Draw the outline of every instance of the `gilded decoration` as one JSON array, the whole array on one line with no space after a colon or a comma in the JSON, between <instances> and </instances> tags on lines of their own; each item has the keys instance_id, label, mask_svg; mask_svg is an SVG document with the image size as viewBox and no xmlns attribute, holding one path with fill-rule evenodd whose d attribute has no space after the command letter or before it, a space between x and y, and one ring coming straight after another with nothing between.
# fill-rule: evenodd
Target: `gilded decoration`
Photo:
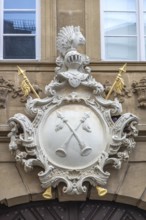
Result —
<instances>
[{"instance_id":1,"label":"gilded decoration","mask_svg":"<svg viewBox=\"0 0 146 220\"><path fill-rule=\"evenodd\" d=\"M21 88L16 86L15 83L10 80L8 80L4 79L1 75L0 77L0 108L6 108L7 98L10 93L11 95L11 97L15 99L15 98L20 97L20 102L25 103L27 101L27 97L23 95L25 94L23 93ZM38 94L43 91L41 89L36 82L32 84L32 86ZM30 91L31 93L33 92L31 91Z\"/></svg>"},{"instance_id":2,"label":"gilded decoration","mask_svg":"<svg viewBox=\"0 0 146 220\"><path fill-rule=\"evenodd\" d=\"M87 182L96 188L102 196L107 192L101 188L107 183L110 173L106 171L106 165L110 164L117 169L120 169L123 160L128 159L130 153L136 145L134 138L138 133L137 127L138 119L136 116L130 113L122 113L122 106L118 99L113 100L108 100L104 98L104 88L102 84L94 79L91 74L91 70L88 66L90 61L88 56L80 53L77 50L78 46L85 44L85 39L81 32L79 27L68 26L62 28L58 34L57 39L57 48L60 53L56 60L57 66L55 70L55 77L45 88L46 97L42 99L38 98L33 99L30 95L27 100L26 107L29 118L25 114L17 113L12 117L8 121L11 131L9 134L10 140L9 149L14 154L16 161L20 162L24 167L24 171L31 171L36 165L43 169L38 175L42 187L46 190L44 194L45 197L51 198L51 187L57 187L62 181L65 185L62 189L63 192L71 195L79 195L87 192Z\"/></svg>"},{"instance_id":3,"label":"gilded decoration","mask_svg":"<svg viewBox=\"0 0 146 220\"><path fill-rule=\"evenodd\" d=\"M132 89L127 87L127 85L124 85L122 89L122 91L118 92L114 90L112 91L111 96L112 98L116 98L118 99L120 103L124 103L125 99L131 98L132 96ZM104 88L105 96L106 97L110 90L112 86L112 83L110 81L106 80L104 84Z\"/></svg>"}]
</instances>

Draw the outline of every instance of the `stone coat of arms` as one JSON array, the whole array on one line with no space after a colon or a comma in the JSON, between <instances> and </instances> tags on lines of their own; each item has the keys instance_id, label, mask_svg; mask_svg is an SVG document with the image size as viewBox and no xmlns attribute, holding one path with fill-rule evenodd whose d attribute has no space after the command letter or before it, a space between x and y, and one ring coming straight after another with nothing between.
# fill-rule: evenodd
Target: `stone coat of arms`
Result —
<instances>
[{"instance_id":1,"label":"stone coat of arms","mask_svg":"<svg viewBox=\"0 0 146 220\"><path fill-rule=\"evenodd\" d=\"M15 159L23 164L25 171L32 170L34 166L39 166L43 169L38 175L43 188L55 187L61 182L66 183L63 188L63 192L69 194L81 194L86 192L87 188L85 182L88 182L95 187L98 186L105 186L110 175L105 169L106 164L113 164L114 167L120 169L122 160L128 159L130 151L135 147L134 137L137 135L137 126L138 120L136 116L130 113L126 113L122 114L122 107L118 100L106 100L104 97L104 89L102 84L98 82L92 77L90 68L87 66L89 63L89 57L78 52L77 49L78 45L85 44L85 38L81 33L79 27L68 26L62 28L58 34L57 39L57 48L60 54L56 61L57 66L55 70L55 77L45 88L46 98L40 99L39 98L33 99L30 96L27 101L26 107L29 117L23 114L19 113L10 118L8 122L11 129L9 134L10 140L9 148L15 155Z\"/></svg>"}]
</instances>

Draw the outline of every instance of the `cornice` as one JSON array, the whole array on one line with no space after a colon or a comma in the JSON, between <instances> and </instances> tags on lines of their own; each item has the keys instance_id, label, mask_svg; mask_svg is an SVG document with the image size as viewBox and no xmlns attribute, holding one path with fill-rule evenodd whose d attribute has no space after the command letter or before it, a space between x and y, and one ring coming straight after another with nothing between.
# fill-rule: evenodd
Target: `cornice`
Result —
<instances>
[{"instance_id":1,"label":"cornice","mask_svg":"<svg viewBox=\"0 0 146 220\"><path fill-rule=\"evenodd\" d=\"M31 71L35 72L40 71L54 71L55 66L56 68L56 64L55 62L41 61L0 61L0 72L3 71L9 71L16 72L17 70L17 65L27 69L27 71L31 72ZM89 66L91 67L91 71L94 72L98 72L103 73L101 72L112 73L117 72L120 66L122 66L125 62L121 61L116 62L104 61L99 61L97 62L90 62ZM142 61L144 62L126 62L127 63L127 73L135 73L135 72L139 73L143 72L144 74L146 71L146 62Z\"/></svg>"}]
</instances>

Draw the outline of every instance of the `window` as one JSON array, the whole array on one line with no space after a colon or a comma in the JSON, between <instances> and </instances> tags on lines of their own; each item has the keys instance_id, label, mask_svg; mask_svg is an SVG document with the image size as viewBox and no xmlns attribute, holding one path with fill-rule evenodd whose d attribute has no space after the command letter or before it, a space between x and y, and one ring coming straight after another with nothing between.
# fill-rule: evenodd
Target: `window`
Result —
<instances>
[{"instance_id":1,"label":"window","mask_svg":"<svg viewBox=\"0 0 146 220\"><path fill-rule=\"evenodd\" d=\"M38 48L39 46L38 19L36 15L38 15L38 8L39 10L38 1L40 0L26 0L22 1L18 0L0 0L0 15L1 13L0 22L1 26L0 35L0 59L38 59L39 55L39 50Z\"/></svg>"},{"instance_id":2,"label":"window","mask_svg":"<svg viewBox=\"0 0 146 220\"><path fill-rule=\"evenodd\" d=\"M101 27L103 28L101 37L102 41L102 59L107 60L135 60L146 60L146 0L101 0L101 9L102 13L101 16L102 20Z\"/></svg>"}]
</instances>

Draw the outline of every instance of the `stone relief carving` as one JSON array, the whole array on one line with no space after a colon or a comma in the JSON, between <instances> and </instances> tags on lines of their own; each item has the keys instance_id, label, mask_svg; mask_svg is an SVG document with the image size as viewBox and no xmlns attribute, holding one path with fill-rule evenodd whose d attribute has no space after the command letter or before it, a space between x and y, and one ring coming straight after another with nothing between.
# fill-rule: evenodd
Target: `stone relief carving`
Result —
<instances>
[{"instance_id":1,"label":"stone relief carving","mask_svg":"<svg viewBox=\"0 0 146 220\"><path fill-rule=\"evenodd\" d=\"M27 101L27 97L24 97L23 93L20 87L16 87L13 82L9 80L5 80L1 75L0 77L0 108L6 108L6 104L7 96L10 92L11 93L11 97L14 98L20 97L20 102L25 103ZM33 85L35 89L38 93L42 92L41 88L38 86L36 82Z\"/></svg>"},{"instance_id":2,"label":"stone relief carving","mask_svg":"<svg viewBox=\"0 0 146 220\"><path fill-rule=\"evenodd\" d=\"M77 52L77 46L81 44L85 43L85 39L81 33L79 27L63 27L60 31L57 38L57 47L60 53L56 61L57 66L54 79L45 87L46 98L41 99L29 97L26 104L26 109L31 120L25 115L18 113L11 117L8 122L12 131L9 133L10 141L9 147L15 156L16 160L23 164L25 171L32 170L34 166L38 166L42 167L42 171L38 175L43 188L56 187L60 182L64 182L63 192L71 195L84 193L88 190L84 182L88 182L93 186L103 186L107 183L110 173L105 170L105 165L110 164L119 169L123 160L128 158L129 154L136 144L134 138L138 133L137 128L138 118L134 115L130 113L126 113L122 114L122 107L117 98L113 101L104 99L104 88L102 84L98 82L92 77L90 68L85 65L89 65L89 57Z\"/></svg>"},{"instance_id":3,"label":"stone relief carving","mask_svg":"<svg viewBox=\"0 0 146 220\"><path fill-rule=\"evenodd\" d=\"M9 80L5 80L1 75L0 77L0 108L6 108L6 102L8 93L12 93L12 97L15 98L18 94L21 95L22 95L21 90L16 88L15 87L13 83Z\"/></svg>"},{"instance_id":4,"label":"stone relief carving","mask_svg":"<svg viewBox=\"0 0 146 220\"><path fill-rule=\"evenodd\" d=\"M12 91L11 90L9 86L9 82L3 79L5 78L1 77L0 78L0 108L6 108L6 101L8 92Z\"/></svg>"},{"instance_id":5,"label":"stone relief carving","mask_svg":"<svg viewBox=\"0 0 146 220\"><path fill-rule=\"evenodd\" d=\"M142 108L146 108L146 78L142 78L139 82L134 81L131 86L132 86L133 92L134 93L137 95L138 107Z\"/></svg>"}]
</instances>

